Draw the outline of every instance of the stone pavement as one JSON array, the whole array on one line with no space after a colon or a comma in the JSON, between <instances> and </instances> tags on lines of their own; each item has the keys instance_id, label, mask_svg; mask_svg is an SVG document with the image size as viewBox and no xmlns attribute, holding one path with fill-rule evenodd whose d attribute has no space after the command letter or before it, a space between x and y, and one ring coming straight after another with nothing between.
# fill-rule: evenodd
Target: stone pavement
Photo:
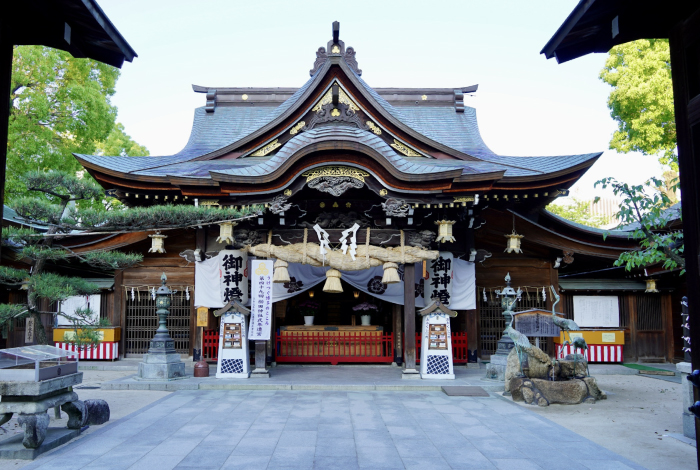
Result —
<instances>
[{"instance_id":1,"label":"stone pavement","mask_svg":"<svg viewBox=\"0 0 700 470\"><path fill-rule=\"evenodd\" d=\"M613 469L644 468L530 411L493 394L485 398L449 397L439 391L369 391L225 390L184 390L171 394L149 406L33 462L25 469L143 469L147 470L192 469L352 469L362 468L431 469Z\"/></svg>"}]
</instances>

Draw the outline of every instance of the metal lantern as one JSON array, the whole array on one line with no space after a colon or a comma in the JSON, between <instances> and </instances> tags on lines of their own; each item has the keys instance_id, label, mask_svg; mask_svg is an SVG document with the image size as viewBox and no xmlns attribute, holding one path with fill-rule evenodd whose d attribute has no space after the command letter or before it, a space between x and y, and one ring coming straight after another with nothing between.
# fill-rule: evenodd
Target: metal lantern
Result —
<instances>
[{"instance_id":1,"label":"metal lantern","mask_svg":"<svg viewBox=\"0 0 700 470\"><path fill-rule=\"evenodd\" d=\"M220 234L216 241L220 243L229 244L233 244L234 240L233 235L233 227L237 224L233 222L225 222L220 224L219 223L220 230Z\"/></svg>"},{"instance_id":2,"label":"metal lantern","mask_svg":"<svg viewBox=\"0 0 700 470\"><path fill-rule=\"evenodd\" d=\"M161 349L174 349L174 342L170 337L167 328L166 323L169 312L169 308L171 304L171 298L172 292L166 285L167 278L164 272L161 277L162 284L156 292L156 313L159 319L159 325L155 335L151 342L149 353L158 351Z\"/></svg>"},{"instance_id":3,"label":"metal lantern","mask_svg":"<svg viewBox=\"0 0 700 470\"><path fill-rule=\"evenodd\" d=\"M525 236L517 234L514 229L513 232L504 236L509 239L507 241L507 246L504 251L508 253L522 253L521 246L521 240Z\"/></svg>"},{"instance_id":4,"label":"metal lantern","mask_svg":"<svg viewBox=\"0 0 700 470\"><path fill-rule=\"evenodd\" d=\"M456 240L452 234L452 227L457 221L439 220L441 221L435 221L435 224L439 226L439 230L438 235L436 239L437 242L453 242Z\"/></svg>"},{"instance_id":5,"label":"metal lantern","mask_svg":"<svg viewBox=\"0 0 700 470\"><path fill-rule=\"evenodd\" d=\"M657 288L656 287L656 280L654 279L647 279L646 282L646 288L645 293L657 293L659 292Z\"/></svg>"},{"instance_id":6,"label":"metal lantern","mask_svg":"<svg viewBox=\"0 0 700 470\"><path fill-rule=\"evenodd\" d=\"M157 233L153 235L148 235L152 240L152 245L148 252L151 253L166 253L164 246L164 239L168 237L159 233L161 232L157 232Z\"/></svg>"}]
</instances>

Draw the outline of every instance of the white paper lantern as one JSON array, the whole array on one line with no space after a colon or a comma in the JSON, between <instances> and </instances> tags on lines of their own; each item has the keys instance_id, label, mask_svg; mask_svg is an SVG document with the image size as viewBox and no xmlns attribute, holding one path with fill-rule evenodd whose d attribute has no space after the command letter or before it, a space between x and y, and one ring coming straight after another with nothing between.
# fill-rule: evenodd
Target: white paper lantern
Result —
<instances>
[{"instance_id":1,"label":"white paper lantern","mask_svg":"<svg viewBox=\"0 0 700 470\"><path fill-rule=\"evenodd\" d=\"M435 221L435 224L439 226L439 231L438 235L436 239L437 242L453 242L456 240L452 234L452 227L457 221L439 220L441 221Z\"/></svg>"},{"instance_id":2,"label":"white paper lantern","mask_svg":"<svg viewBox=\"0 0 700 470\"><path fill-rule=\"evenodd\" d=\"M156 233L156 234L148 236L152 239L152 247L147 251L150 253L166 253L164 246L164 239L168 237L165 235L161 235L160 233Z\"/></svg>"},{"instance_id":3,"label":"white paper lantern","mask_svg":"<svg viewBox=\"0 0 700 470\"><path fill-rule=\"evenodd\" d=\"M234 240L233 235L233 227L237 224L233 222L225 222L220 224L219 223L220 231L220 236L215 240L219 243L223 243L228 245L233 244Z\"/></svg>"}]
</instances>

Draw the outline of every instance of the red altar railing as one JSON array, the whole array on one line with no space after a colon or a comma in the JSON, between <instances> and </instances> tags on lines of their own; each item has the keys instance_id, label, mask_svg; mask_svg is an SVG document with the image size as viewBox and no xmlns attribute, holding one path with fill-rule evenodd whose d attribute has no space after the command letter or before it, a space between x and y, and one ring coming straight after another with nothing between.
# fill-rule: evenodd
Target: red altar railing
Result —
<instances>
[{"instance_id":1,"label":"red altar railing","mask_svg":"<svg viewBox=\"0 0 700 470\"><path fill-rule=\"evenodd\" d=\"M453 364L466 364L468 360L467 336L466 332L452 332L451 336L453 359ZM416 333L416 362L420 363L421 351L422 333Z\"/></svg>"},{"instance_id":2,"label":"red altar railing","mask_svg":"<svg viewBox=\"0 0 700 470\"><path fill-rule=\"evenodd\" d=\"M276 362L329 362L334 365L343 362L386 362L391 363L394 359L394 344L393 333L389 333L370 336L360 332L341 331L325 332L321 331L317 332L288 332L284 335L276 334Z\"/></svg>"},{"instance_id":3,"label":"red altar railing","mask_svg":"<svg viewBox=\"0 0 700 470\"><path fill-rule=\"evenodd\" d=\"M352 349L349 342L345 348L332 343L337 342L337 336L327 339L325 345L319 347L319 341L325 340L315 337L311 344L316 344L315 349L308 344L305 351L301 336L282 339L277 335L276 342L277 362L329 362L334 363L334 361L343 362L392 362L394 351L393 333L368 338L364 336L353 339ZM453 355L453 364L464 364L468 362L467 332L452 332L451 336ZM216 362L218 358L218 330L204 330L203 356L206 360ZM343 353L347 350L353 353L362 352L381 352L381 354L363 356L359 355L340 357L338 353ZM420 363L421 334L416 332L416 360ZM309 353L308 355L298 356L300 352ZM282 349L281 345L285 343L285 349ZM331 354L322 354L330 351ZM358 342L360 347L356 349ZM280 354L283 350L285 355Z\"/></svg>"}]
</instances>

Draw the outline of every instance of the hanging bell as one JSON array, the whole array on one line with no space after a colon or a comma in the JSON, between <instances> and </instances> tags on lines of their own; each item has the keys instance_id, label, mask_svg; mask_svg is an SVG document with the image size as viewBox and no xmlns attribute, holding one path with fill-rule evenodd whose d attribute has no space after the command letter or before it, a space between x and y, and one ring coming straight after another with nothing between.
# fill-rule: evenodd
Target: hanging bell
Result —
<instances>
[{"instance_id":1,"label":"hanging bell","mask_svg":"<svg viewBox=\"0 0 700 470\"><path fill-rule=\"evenodd\" d=\"M229 245L234 243L233 232L233 227L238 224L234 222L226 222L219 224L220 231L220 235L216 240L217 242Z\"/></svg>"},{"instance_id":2,"label":"hanging bell","mask_svg":"<svg viewBox=\"0 0 700 470\"><path fill-rule=\"evenodd\" d=\"M521 246L521 240L525 236L517 234L514 229L511 234L503 235L508 239L506 248L504 251L508 253L522 253Z\"/></svg>"},{"instance_id":3,"label":"hanging bell","mask_svg":"<svg viewBox=\"0 0 700 470\"><path fill-rule=\"evenodd\" d=\"M397 267L398 269L398 264L391 262L387 262L383 264L383 271L382 284L393 284L400 283L400 278L398 274Z\"/></svg>"},{"instance_id":4,"label":"hanging bell","mask_svg":"<svg viewBox=\"0 0 700 470\"><path fill-rule=\"evenodd\" d=\"M452 227L457 221L439 220L441 221L435 221L435 224L439 226L439 230L438 235L436 239L437 242L453 242L456 240L452 234Z\"/></svg>"},{"instance_id":5,"label":"hanging bell","mask_svg":"<svg viewBox=\"0 0 700 470\"><path fill-rule=\"evenodd\" d=\"M278 259L274 263L273 283L286 283L290 282L290 279L288 271L288 262Z\"/></svg>"},{"instance_id":6,"label":"hanging bell","mask_svg":"<svg viewBox=\"0 0 700 470\"><path fill-rule=\"evenodd\" d=\"M152 240L152 245L148 252L151 253L166 253L164 246L164 239L168 237L166 235L162 235L158 232L153 235L148 235Z\"/></svg>"},{"instance_id":7,"label":"hanging bell","mask_svg":"<svg viewBox=\"0 0 700 470\"><path fill-rule=\"evenodd\" d=\"M656 280L654 279L647 279L646 282L646 288L645 293L657 293L659 292L657 288L656 287Z\"/></svg>"},{"instance_id":8,"label":"hanging bell","mask_svg":"<svg viewBox=\"0 0 700 470\"><path fill-rule=\"evenodd\" d=\"M334 269L329 269L326 273L326 281L322 291L332 293L342 293L343 291L342 286L340 280L341 274L338 270Z\"/></svg>"}]
</instances>

